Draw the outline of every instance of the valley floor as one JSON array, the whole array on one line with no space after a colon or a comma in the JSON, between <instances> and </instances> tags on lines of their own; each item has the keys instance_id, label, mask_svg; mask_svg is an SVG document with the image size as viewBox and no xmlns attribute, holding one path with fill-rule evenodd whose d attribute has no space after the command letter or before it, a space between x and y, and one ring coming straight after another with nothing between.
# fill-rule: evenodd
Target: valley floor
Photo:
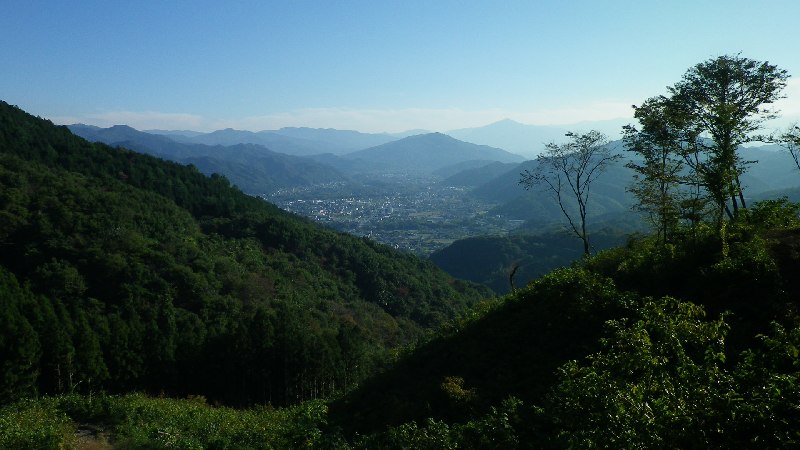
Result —
<instances>
[{"instance_id":1,"label":"valley floor","mask_svg":"<svg viewBox=\"0 0 800 450\"><path fill-rule=\"evenodd\" d=\"M306 217L335 229L355 235L368 237L376 241L425 257L459 239L476 236L495 235L506 235L524 222L489 213L495 205L471 197L465 188L444 185L432 179L400 179L387 177L381 185L355 193L345 183L334 183L280 191L263 197L286 210Z\"/></svg>"}]
</instances>

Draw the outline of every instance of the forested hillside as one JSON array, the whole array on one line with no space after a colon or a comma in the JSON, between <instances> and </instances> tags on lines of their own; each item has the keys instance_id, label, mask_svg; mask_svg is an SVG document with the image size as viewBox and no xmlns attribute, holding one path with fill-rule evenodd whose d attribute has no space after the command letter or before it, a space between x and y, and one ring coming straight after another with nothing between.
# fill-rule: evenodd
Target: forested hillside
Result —
<instances>
[{"instance_id":1,"label":"forested hillside","mask_svg":"<svg viewBox=\"0 0 800 450\"><path fill-rule=\"evenodd\" d=\"M0 443L28 443L54 448L74 438L75 423L105 423L118 444L167 449L178 444L215 449L226 446L249 448L447 448L724 448L787 448L797 444L799 416L796 405L800 395L798 304L800 286L795 275L800 268L799 207L778 201L753 206L753 221L731 227L726 251L719 236L706 227L667 247L651 237L583 260L579 267L557 270L508 296L483 305L469 316L451 323L435 337L402 356L389 370L365 380L355 391L326 403L309 402L287 409L256 408L237 411L210 407L200 399L176 401L129 396L64 396L14 404L0 411L9 425L0 426ZM19 316L25 308L12 309Z\"/></svg>"},{"instance_id":2,"label":"forested hillside","mask_svg":"<svg viewBox=\"0 0 800 450\"><path fill-rule=\"evenodd\" d=\"M5 103L0 103L0 332L0 402L40 394L137 390L174 395L196 394L232 404L269 403L280 405L329 395L360 380L387 361L388 350L411 342L446 320L457 317L489 291L451 278L430 263L371 242L327 230L238 191L221 176L206 177L195 169L126 150L88 142Z\"/></svg>"}]
</instances>

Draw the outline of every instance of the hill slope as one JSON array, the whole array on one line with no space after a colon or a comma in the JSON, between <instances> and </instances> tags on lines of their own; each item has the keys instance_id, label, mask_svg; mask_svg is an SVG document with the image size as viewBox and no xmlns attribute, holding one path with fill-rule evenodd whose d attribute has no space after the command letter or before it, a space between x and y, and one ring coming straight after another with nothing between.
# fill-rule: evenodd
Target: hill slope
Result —
<instances>
[{"instance_id":1,"label":"hill slope","mask_svg":"<svg viewBox=\"0 0 800 450\"><path fill-rule=\"evenodd\" d=\"M514 270L514 287L525 287L530 282L560 267L566 267L583 256L579 241L573 234L563 233L545 233L534 235L490 236L461 239L430 255L430 259L439 267L455 277L480 283L489 287L498 294L507 294L511 288L509 277ZM611 233L607 231L601 231L590 235L593 249L598 251L624 244L626 237L621 233Z\"/></svg>"},{"instance_id":2,"label":"hill slope","mask_svg":"<svg viewBox=\"0 0 800 450\"><path fill-rule=\"evenodd\" d=\"M511 395L527 400L541 398L556 380L556 368L567 360L581 357L598 348L597 342L606 320L619 316L625 308L612 284L602 278L583 272L562 271L545 278L535 287L524 290L488 312L481 319L467 324L456 334L434 340L409 355L389 371L370 379L356 391L332 405L332 414L354 431L366 433L413 420L420 421L428 417L449 421L462 421L479 414ZM449 380L460 379L462 390L474 392L474 397L465 402L451 397L445 387Z\"/></svg>"},{"instance_id":3,"label":"hill slope","mask_svg":"<svg viewBox=\"0 0 800 450\"><path fill-rule=\"evenodd\" d=\"M516 169L518 165L513 163L502 163L496 161L474 167L467 167L460 170L454 170L457 168L450 166L453 170L449 173L443 173L446 177L443 181L444 185L477 187L495 179L500 176L508 175L511 170ZM442 173L449 168L440 169L438 173Z\"/></svg>"},{"instance_id":4,"label":"hill slope","mask_svg":"<svg viewBox=\"0 0 800 450\"><path fill-rule=\"evenodd\" d=\"M359 389L332 404L332 417L350 433L373 434L373 442L454 439L462 444L481 437L470 434L475 428L510 439L510 447L528 448L616 446L628 441L644 447L671 440L683 448L702 441L704 446L726 447L743 442L769 442L780 448L797 433L797 415L788 405L800 396L797 345L800 341L797 319L800 285L792 273L799 266L797 205L782 209L771 204L754 208L752 223L732 225L727 256L720 255L722 244L712 232L666 248L646 239L583 261L582 267L558 270L486 308L472 320L456 323L445 333L405 357L394 368L365 382ZM762 389L780 389L779 395L764 395Z\"/></svg>"},{"instance_id":5,"label":"hill slope","mask_svg":"<svg viewBox=\"0 0 800 450\"><path fill-rule=\"evenodd\" d=\"M324 229L232 188L223 176L206 177L195 169L122 149L88 142L5 103L0 103L0 300L2 304L0 355L16 355L0 362L6 375L0 381L0 401L41 393L142 390L180 394L198 394L233 403L287 403L324 396L358 381L383 363L388 349L411 342L446 319L456 317L488 291L454 280L429 263L381 245Z\"/></svg>"}]
</instances>

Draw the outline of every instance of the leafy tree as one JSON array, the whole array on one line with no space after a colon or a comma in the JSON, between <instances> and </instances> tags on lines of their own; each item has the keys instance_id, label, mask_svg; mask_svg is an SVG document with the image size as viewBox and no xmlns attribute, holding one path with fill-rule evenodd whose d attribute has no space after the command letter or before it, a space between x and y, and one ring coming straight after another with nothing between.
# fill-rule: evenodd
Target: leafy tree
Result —
<instances>
[{"instance_id":1,"label":"leafy tree","mask_svg":"<svg viewBox=\"0 0 800 450\"><path fill-rule=\"evenodd\" d=\"M710 321L703 320L704 312L702 307L668 298L657 301L646 300L639 310L640 318L609 321L612 337L603 340L605 351L589 356L587 366L573 361L560 368L561 380L550 400L555 422L560 436L570 448L608 448L719 447L730 402L735 395L732 377L723 370L725 358L724 345L728 325L722 320Z\"/></svg>"},{"instance_id":2,"label":"leafy tree","mask_svg":"<svg viewBox=\"0 0 800 450\"><path fill-rule=\"evenodd\" d=\"M800 227L800 204L789 202L785 196L781 198L772 200L765 200L757 202L750 209L749 220L751 225L761 230L790 229Z\"/></svg>"},{"instance_id":3,"label":"leafy tree","mask_svg":"<svg viewBox=\"0 0 800 450\"><path fill-rule=\"evenodd\" d=\"M669 88L671 109L684 120L682 124L686 136L695 140L691 144L699 146L704 154L702 160L698 160L697 171L718 209L717 217L720 221L726 212L731 219L737 216L739 208L746 208L740 177L745 170L747 163L737 151L742 144L766 139L757 134L766 120L776 117L777 111L770 106L781 97L789 76L786 71L768 63L735 56L726 55L715 58L696 65L687 71L680 82Z\"/></svg>"},{"instance_id":4,"label":"leafy tree","mask_svg":"<svg viewBox=\"0 0 800 450\"><path fill-rule=\"evenodd\" d=\"M669 109L665 99L656 97L649 99L639 106L635 106L634 117L640 121L641 129L629 125L624 127L624 141L626 148L640 158L629 162L626 167L633 169L636 173L628 190L634 194L638 201L636 208L648 214L652 223L656 226L657 233L665 244L669 239L669 235L677 226L680 215L680 200L678 190L683 180L682 173L684 166L683 160L679 157L681 151L677 128L668 116Z\"/></svg>"},{"instance_id":5,"label":"leafy tree","mask_svg":"<svg viewBox=\"0 0 800 450\"><path fill-rule=\"evenodd\" d=\"M583 243L584 254L588 256L590 252L590 245L586 223L591 184L601 175L603 171L620 157L611 153L606 136L597 131L590 131L584 135L572 132L565 134L571 141L563 144L550 143L546 145L546 151L537 157L538 164L534 170L526 170L521 174L520 183L527 189L537 186L542 186L553 195L569 224L569 228ZM576 218L573 206L578 209Z\"/></svg>"}]
</instances>

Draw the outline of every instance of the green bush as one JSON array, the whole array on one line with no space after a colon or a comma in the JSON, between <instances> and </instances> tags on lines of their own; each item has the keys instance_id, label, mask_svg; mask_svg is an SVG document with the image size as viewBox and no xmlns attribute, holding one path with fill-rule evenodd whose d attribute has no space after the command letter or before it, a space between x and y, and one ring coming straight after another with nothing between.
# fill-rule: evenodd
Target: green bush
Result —
<instances>
[{"instance_id":1,"label":"green bush","mask_svg":"<svg viewBox=\"0 0 800 450\"><path fill-rule=\"evenodd\" d=\"M75 417L79 417L109 424L119 446L130 449L219 449L312 448L321 440L327 407L321 402L307 402L290 408L276 409L269 407L259 407L243 410L207 405L202 398L183 400L148 397L140 394L118 397L110 396L88 397L70 396L59 398L60 405Z\"/></svg>"},{"instance_id":2,"label":"green bush","mask_svg":"<svg viewBox=\"0 0 800 450\"><path fill-rule=\"evenodd\" d=\"M75 443L75 425L67 415L57 409L53 402L25 400L5 406L0 411L0 449L56 449L71 448Z\"/></svg>"},{"instance_id":3,"label":"green bush","mask_svg":"<svg viewBox=\"0 0 800 450\"><path fill-rule=\"evenodd\" d=\"M766 200L758 202L753 205L748 209L749 221L752 225L760 229L792 228L800 226L800 204L789 202L785 196L781 198L773 200Z\"/></svg>"}]
</instances>

